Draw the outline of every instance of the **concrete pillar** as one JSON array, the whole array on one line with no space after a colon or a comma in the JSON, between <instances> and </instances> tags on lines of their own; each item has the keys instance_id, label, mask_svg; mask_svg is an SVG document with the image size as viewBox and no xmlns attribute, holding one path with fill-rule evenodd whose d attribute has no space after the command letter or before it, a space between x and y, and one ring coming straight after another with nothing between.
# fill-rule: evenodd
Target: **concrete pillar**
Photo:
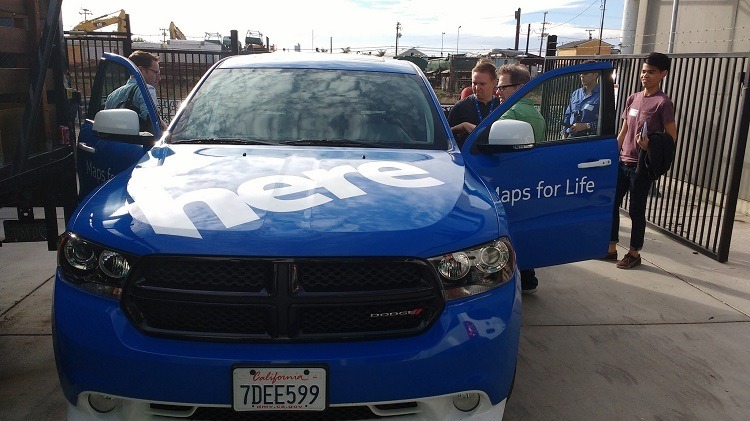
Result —
<instances>
[{"instance_id":1,"label":"concrete pillar","mask_svg":"<svg viewBox=\"0 0 750 421\"><path fill-rule=\"evenodd\" d=\"M639 5L639 0L624 0L624 7L622 25L621 52L623 54L633 54L636 37L637 22Z\"/></svg>"}]
</instances>

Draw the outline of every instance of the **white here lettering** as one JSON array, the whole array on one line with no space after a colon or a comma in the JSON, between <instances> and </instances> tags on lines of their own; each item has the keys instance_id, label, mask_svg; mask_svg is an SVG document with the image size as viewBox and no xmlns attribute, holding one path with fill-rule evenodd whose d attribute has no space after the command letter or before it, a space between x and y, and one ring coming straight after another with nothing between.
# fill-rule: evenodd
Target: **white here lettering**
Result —
<instances>
[{"instance_id":1,"label":"white here lettering","mask_svg":"<svg viewBox=\"0 0 750 421\"><path fill-rule=\"evenodd\" d=\"M332 168L330 170L320 169L305 171L302 173L309 178L317 182L319 187L322 187L334 194L337 198L342 199L365 195L365 192L347 180L344 176L349 173L355 173L358 171L350 165L343 165Z\"/></svg>"},{"instance_id":2,"label":"white here lettering","mask_svg":"<svg viewBox=\"0 0 750 421\"><path fill-rule=\"evenodd\" d=\"M135 169L126 189L134 201L125 207L134 218L151 225L155 233L194 238L202 238L196 226L205 226L215 216L225 227L229 228L258 220L259 216L253 209L260 209L275 212L291 212L303 210L331 202L334 198L345 199L364 195L368 193L347 180L345 175L358 172L367 179L380 184L403 188L420 188L438 186L445 183L430 176L427 171L412 165L398 162L381 161L364 163L356 168L348 164L326 169L319 168L302 172L307 177L290 175L271 175L248 180L241 184L236 192L221 187L212 187L186 192L173 199L165 187L170 179L168 174L162 174L162 167L146 168L140 167ZM185 206L193 203L205 203L214 215L197 213L191 218L201 218L192 221L185 211ZM319 188L331 194L315 193ZM119 208L114 214L121 215Z\"/></svg>"},{"instance_id":3,"label":"white here lettering","mask_svg":"<svg viewBox=\"0 0 750 421\"><path fill-rule=\"evenodd\" d=\"M290 212L302 210L321 205L333 200L325 195L315 193L299 198L282 199L286 196L312 191L319 186L315 181L300 176L276 175L263 177L247 181L239 186L237 193L246 203L253 207L270 211L281 212Z\"/></svg>"},{"instance_id":4,"label":"white here lettering","mask_svg":"<svg viewBox=\"0 0 750 421\"><path fill-rule=\"evenodd\" d=\"M367 178L378 183L394 187L409 188L420 188L437 186L445 183L431 177L413 178L397 178L402 177L429 174L428 172L420 168L405 163L384 161L364 163L358 166L358 171Z\"/></svg>"}]
</instances>

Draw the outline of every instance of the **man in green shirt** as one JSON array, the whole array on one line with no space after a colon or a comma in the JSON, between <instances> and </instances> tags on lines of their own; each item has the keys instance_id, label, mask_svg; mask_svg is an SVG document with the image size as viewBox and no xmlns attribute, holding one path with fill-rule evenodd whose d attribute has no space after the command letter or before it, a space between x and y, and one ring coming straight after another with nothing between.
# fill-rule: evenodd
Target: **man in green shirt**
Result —
<instances>
[{"instance_id":1,"label":"man in green shirt","mask_svg":"<svg viewBox=\"0 0 750 421\"><path fill-rule=\"evenodd\" d=\"M499 119L510 119L528 122L532 126L535 142L541 142L545 140L546 132L546 121L536 108L531 98L525 97L518 101L506 112ZM500 67L498 71L498 80L497 91L500 98L504 102L524 85L530 81L530 75L526 67L519 65L506 64Z\"/></svg>"}]
</instances>

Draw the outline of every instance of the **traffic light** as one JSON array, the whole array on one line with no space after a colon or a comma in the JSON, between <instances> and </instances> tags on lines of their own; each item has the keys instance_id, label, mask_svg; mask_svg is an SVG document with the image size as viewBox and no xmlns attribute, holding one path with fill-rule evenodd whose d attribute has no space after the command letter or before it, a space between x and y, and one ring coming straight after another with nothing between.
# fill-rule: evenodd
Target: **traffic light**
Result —
<instances>
[{"instance_id":1,"label":"traffic light","mask_svg":"<svg viewBox=\"0 0 750 421\"><path fill-rule=\"evenodd\" d=\"M549 35L547 38L546 57L556 56L557 44L557 36L555 35Z\"/></svg>"}]
</instances>

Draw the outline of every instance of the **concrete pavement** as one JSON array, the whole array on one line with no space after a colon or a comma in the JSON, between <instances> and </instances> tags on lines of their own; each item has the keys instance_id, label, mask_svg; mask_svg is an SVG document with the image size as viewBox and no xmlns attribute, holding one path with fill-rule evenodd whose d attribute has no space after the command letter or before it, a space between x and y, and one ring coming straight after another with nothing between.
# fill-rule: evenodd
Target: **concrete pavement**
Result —
<instances>
[{"instance_id":1,"label":"concrete pavement","mask_svg":"<svg viewBox=\"0 0 750 421\"><path fill-rule=\"evenodd\" d=\"M516 387L506 412L505 420L552 419L629 420L636 419L669 420L750 420L750 254L746 248L750 237L750 217L738 217L730 262L723 264L698 254L661 234L649 229L643 251L644 265L632 270L619 270L610 262L590 261L539 270L540 288L536 296L524 297L523 322ZM619 236L627 242L628 226ZM620 255L627 250L619 248Z\"/></svg>"},{"instance_id":2,"label":"concrete pavement","mask_svg":"<svg viewBox=\"0 0 750 421\"><path fill-rule=\"evenodd\" d=\"M540 284L538 294L524 297L523 322L516 386L506 410L505 420L630 420L634 419L739 420L750 419L750 260L750 217L737 215L729 261L724 265L689 249L658 232L648 229L642 267L620 271L612 262L590 261L537 270ZM8 244L0 248L0 420L64 420L65 404L58 381L52 351L50 317L55 253L46 250L46 243ZM629 218L624 217L621 238L626 245L629 238ZM0 209L0 220L14 217L13 209Z\"/></svg>"}]
</instances>

